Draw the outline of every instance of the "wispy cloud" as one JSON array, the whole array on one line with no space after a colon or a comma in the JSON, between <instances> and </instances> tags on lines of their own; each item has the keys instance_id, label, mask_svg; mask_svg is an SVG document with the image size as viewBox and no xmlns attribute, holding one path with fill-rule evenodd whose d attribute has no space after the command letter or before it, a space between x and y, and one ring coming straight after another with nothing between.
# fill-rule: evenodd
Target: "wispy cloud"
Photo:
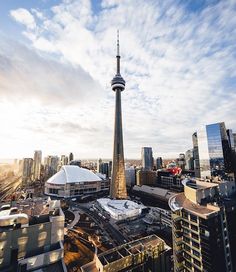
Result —
<instances>
[{"instance_id":1,"label":"wispy cloud","mask_svg":"<svg viewBox=\"0 0 236 272\"><path fill-rule=\"evenodd\" d=\"M27 10L23 8L18 8L20 9L10 11L10 15L11 15L13 19L27 27L27 29L29 29L31 30L36 28L36 25L35 20L32 14Z\"/></svg>"},{"instance_id":2,"label":"wispy cloud","mask_svg":"<svg viewBox=\"0 0 236 272\"><path fill-rule=\"evenodd\" d=\"M83 157L111 156L112 132L113 122L114 93L110 90L109 82L115 73L115 41L116 29L120 28L121 38L122 73L127 82L127 89L122 93L123 105L125 150L128 157L139 156L141 145L152 145L156 155L172 156L191 147L191 135L201 124L221 121L225 121L227 126L236 129L236 121L234 115L236 100L236 64L235 57L236 47L234 38L236 34L236 6L234 1L207 1L196 9L190 6L189 1L150 1L133 0L127 1L103 0L99 9L95 10L90 1L80 1L66 0L48 10L28 10L18 9L10 12L11 16L26 27L23 34L31 41L32 50L25 48L23 56L19 61L19 55L9 58L2 54L4 66L3 81L9 81L8 71L12 71L11 84L8 83L8 90L14 89L15 80L29 98L35 91L43 103L55 97L69 106L74 118L81 115L77 126L95 128L93 133L80 133L81 141L73 146L73 150L80 149ZM71 128L70 124L76 124L77 120L71 121L63 107L61 119L68 124L67 129ZM98 103L94 103L91 110L91 100L101 98ZM61 133L60 139L65 142L66 134ZM32 78L26 86L28 75ZM15 67L11 66L14 58ZM55 122L62 121L57 117ZM103 142L107 143L101 148ZM108 133L102 133L103 129Z\"/></svg>"}]
</instances>

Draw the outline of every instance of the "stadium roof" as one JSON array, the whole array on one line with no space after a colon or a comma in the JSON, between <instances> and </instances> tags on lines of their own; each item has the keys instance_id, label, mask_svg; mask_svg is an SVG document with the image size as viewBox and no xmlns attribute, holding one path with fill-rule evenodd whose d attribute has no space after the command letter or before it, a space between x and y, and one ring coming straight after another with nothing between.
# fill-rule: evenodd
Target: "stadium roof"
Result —
<instances>
[{"instance_id":1,"label":"stadium roof","mask_svg":"<svg viewBox=\"0 0 236 272\"><path fill-rule=\"evenodd\" d=\"M63 185L67 183L77 183L84 182L101 181L101 178L99 177L91 171L87 169L81 168L79 166L71 165L64 165L60 170L60 171L47 180L47 183L54 184Z\"/></svg>"}]
</instances>

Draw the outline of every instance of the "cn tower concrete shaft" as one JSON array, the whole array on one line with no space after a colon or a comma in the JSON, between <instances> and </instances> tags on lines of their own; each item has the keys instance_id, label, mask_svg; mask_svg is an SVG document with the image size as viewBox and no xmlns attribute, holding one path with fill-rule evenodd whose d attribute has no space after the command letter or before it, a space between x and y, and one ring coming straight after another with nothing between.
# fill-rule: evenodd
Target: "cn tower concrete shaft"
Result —
<instances>
[{"instance_id":1,"label":"cn tower concrete shaft","mask_svg":"<svg viewBox=\"0 0 236 272\"><path fill-rule=\"evenodd\" d=\"M121 100L121 89L116 89L116 99L115 116L114 137L113 158L112 177L111 188L110 192L111 198L118 199L127 199L126 182L125 172L124 159L123 143L122 122Z\"/></svg>"},{"instance_id":2,"label":"cn tower concrete shaft","mask_svg":"<svg viewBox=\"0 0 236 272\"><path fill-rule=\"evenodd\" d=\"M110 197L114 199L127 199L126 181L125 172L124 157L123 142L122 121L121 98L121 93L125 88L125 80L121 77L120 72L120 67L119 44L119 36L117 42L117 57L116 55L117 62L117 72L111 83L112 89L116 93L115 112L114 138L113 154L112 175L111 180L110 193Z\"/></svg>"}]
</instances>

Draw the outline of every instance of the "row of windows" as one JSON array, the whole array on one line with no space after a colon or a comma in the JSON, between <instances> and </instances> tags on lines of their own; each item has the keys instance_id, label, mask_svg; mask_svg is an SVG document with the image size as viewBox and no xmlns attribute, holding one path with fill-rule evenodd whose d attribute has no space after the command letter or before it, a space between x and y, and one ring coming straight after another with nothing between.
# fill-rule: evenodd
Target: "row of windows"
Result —
<instances>
[{"instance_id":1,"label":"row of windows","mask_svg":"<svg viewBox=\"0 0 236 272\"><path fill-rule=\"evenodd\" d=\"M58 191L60 191L58 189L50 188L49 187L49 192L50 194L54 194L58 195Z\"/></svg>"},{"instance_id":2,"label":"row of windows","mask_svg":"<svg viewBox=\"0 0 236 272\"><path fill-rule=\"evenodd\" d=\"M86 189L82 189L78 190L79 189L72 191L71 190L71 195L80 195L84 193L94 192L97 191L97 188L90 188Z\"/></svg>"}]
</instances>

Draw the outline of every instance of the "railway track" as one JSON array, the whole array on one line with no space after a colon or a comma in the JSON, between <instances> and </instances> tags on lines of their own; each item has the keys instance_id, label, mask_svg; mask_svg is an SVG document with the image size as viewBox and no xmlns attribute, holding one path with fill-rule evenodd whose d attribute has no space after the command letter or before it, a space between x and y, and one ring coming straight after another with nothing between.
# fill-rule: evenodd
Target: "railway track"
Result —
<instances>
[{"instance_id":1,"label":"railway track","mask_svg":"<svg viewBox=\"0 0 236 272\"><path fill-rule=\"evenodd\" d=\"M5 181L0 181L1 185L0 186L0 201L2 201L10 195L14 193L18 188L21 184L21 177L13 177L11 178L3 180Z\"/></svg>"}]
</instances>

